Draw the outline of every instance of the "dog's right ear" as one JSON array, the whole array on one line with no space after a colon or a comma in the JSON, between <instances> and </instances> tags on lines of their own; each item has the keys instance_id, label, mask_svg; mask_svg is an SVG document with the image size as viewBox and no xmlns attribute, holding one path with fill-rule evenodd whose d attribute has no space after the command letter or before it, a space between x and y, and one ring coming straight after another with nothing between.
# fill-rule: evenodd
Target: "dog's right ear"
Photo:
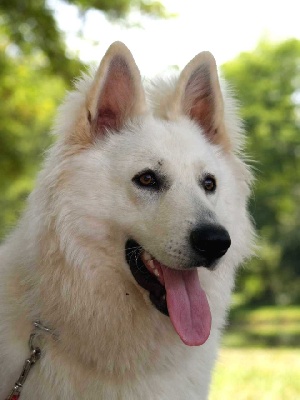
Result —
<instances>
[{"instance_id":1,"label":"dog's right ear","mask_svg":"<svg viewBox=\"0 0 300 400\"><path fill-rule=\"evenodd\" d=\"M122 128L127 120L133 117L143 114L146 109L145 95L142 85L140 73L131 53L127 47L121 42L115 42L110 46L101 62L90 90L87 96L86 107L87 119L90 126L91 137L101 136L108 130L118 131Z\"/></svg>"}]
</instances>

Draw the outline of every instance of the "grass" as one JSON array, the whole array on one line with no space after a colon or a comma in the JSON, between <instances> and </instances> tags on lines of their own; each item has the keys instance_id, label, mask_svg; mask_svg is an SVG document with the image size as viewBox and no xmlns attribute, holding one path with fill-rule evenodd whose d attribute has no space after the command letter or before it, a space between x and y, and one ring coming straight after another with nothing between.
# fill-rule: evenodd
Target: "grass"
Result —
<instances>
[{"instance_id":1,"label":"grass","mask_svg":"<svg viewBox=\"0 0 300 400\"><path fill-rule=\"evenodd\" d=\"M233 309L230 316L230 321L227 331L224 336L223 345L213 378L211 390L210 400L296 400L300 399L300 307L265 307L251 310L240 308Z\"/></svg>"},{"instance_id":2,"label":"grass","mask_svg":"<svg viewBox=\"0 0 300 400\"><path fill-rule=\"evenodd\" d=\"M267 400L296 400L300 398L300 349L248 349L244 348L240 349L233 349L223 348L221 352L214 374L211 391L210 400L256 400L260 399Z\"/></svg>"}]
</instances>

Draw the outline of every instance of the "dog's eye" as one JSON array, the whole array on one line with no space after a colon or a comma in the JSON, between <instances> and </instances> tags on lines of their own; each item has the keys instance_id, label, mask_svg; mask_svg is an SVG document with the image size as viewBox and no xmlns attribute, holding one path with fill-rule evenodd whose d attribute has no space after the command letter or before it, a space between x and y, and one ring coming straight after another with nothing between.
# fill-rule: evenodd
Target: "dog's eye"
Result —
<instances>
[{"instance_id":1,"label":"dog's eye","mask_svg":"<svg viewBox=\"0 0 300 400\"><path fill-rule=\"evenodd\" d=\"M208 192L214 192L216 188L216 181L215 177L211 175L207 175L204 179L202 183L203 188Z\"/></svg>"},{"instance_id":2,"label":"dog's eye","mask_svg":"<svg viewBox=\"0 0 300 400\"><path fill-rule=\"evenodd\" d=\"M156 184L156 180L154 176L152 174L148 173L149 174L144 174L139 177L139 182L144 186L152 186Z\"/></svg>"},{"instance_id":3,"label":"dog's eye","mask_svg":"<svg viewBox=\"0 0 300 400\"><path fill-rule=\"evenodd\" d=\"M133 178L133 180L137 185L141 187L154 188L158 188L159 184L158 185L158 180L154 172L149 170L137 175Z\"/></svg>"}]
</instances>

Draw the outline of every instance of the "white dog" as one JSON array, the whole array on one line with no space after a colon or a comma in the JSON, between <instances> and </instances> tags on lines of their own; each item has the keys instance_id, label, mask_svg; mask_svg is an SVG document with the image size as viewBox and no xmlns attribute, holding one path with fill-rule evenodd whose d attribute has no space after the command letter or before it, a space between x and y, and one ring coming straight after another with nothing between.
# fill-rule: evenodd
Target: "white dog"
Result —
<instances>
[{"instance_id":1,"label":"white dog","mask_svg":"<svg viewBox=\"0 0 300 400\"><path fill-rule=\"evenodd\" d=\"M0 397L22 400L207 400L211 376L233 286L236 267L250 255L253 231L246 207L250 191L251 173L241 157L242 131L233 100L220 87L214 57L208 52L200 53L186 66L178 78L155 81L147 85L145 94L138 69L131 54L124 44L118 42L111 45L94 77L84 76L77 84L77 90L69 94L59 113L55 129L58 138L47 159L20 224L0 249ZM35 321L40 321L35 336L31 336L31 354L28 343ZM29 359L24 374L20 377L25 359Z\"/></svg>"}]
</instances>

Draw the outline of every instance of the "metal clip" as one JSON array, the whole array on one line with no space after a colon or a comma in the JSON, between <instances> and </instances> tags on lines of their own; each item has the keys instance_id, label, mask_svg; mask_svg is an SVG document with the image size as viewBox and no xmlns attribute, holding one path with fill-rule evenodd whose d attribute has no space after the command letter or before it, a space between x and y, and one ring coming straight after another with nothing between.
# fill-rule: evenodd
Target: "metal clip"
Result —
<instances>
[{"instance_id":1,"label":"metal clip","mask_svg":"<svg viewBox=\"0 0 300 400\"><path fill-rule=\"evenodd\" d=\"M41 352L40 348L34 345L34 341L37 335L37 332L32 332L30 336L28 344L31 354L29 358L25 362L21 373L18 379L15 384L15 385L10 394L5 400L18 400L19 398L24 384L27 379L30 372L35 363L39 360L41 356ZM42 325L39 321L34 321L34 328L45 332L51 334L52 337L57 340L59 338L54 334L52 330Z\"/></svg>"},{"instance_id":2,"label":"metal clip","mask_svg":"<svg viewBox=\"0 0 300 400\"><path fill-rule=\"evenodd\" d=\"M25 361L25 362L21 373L12 391L6 400L15 400L19 398L22 389L31 369L34 365L39 359L41 355L41 350L37 347L32 350L31 356Z\"/></svg>"}]
</instances>

